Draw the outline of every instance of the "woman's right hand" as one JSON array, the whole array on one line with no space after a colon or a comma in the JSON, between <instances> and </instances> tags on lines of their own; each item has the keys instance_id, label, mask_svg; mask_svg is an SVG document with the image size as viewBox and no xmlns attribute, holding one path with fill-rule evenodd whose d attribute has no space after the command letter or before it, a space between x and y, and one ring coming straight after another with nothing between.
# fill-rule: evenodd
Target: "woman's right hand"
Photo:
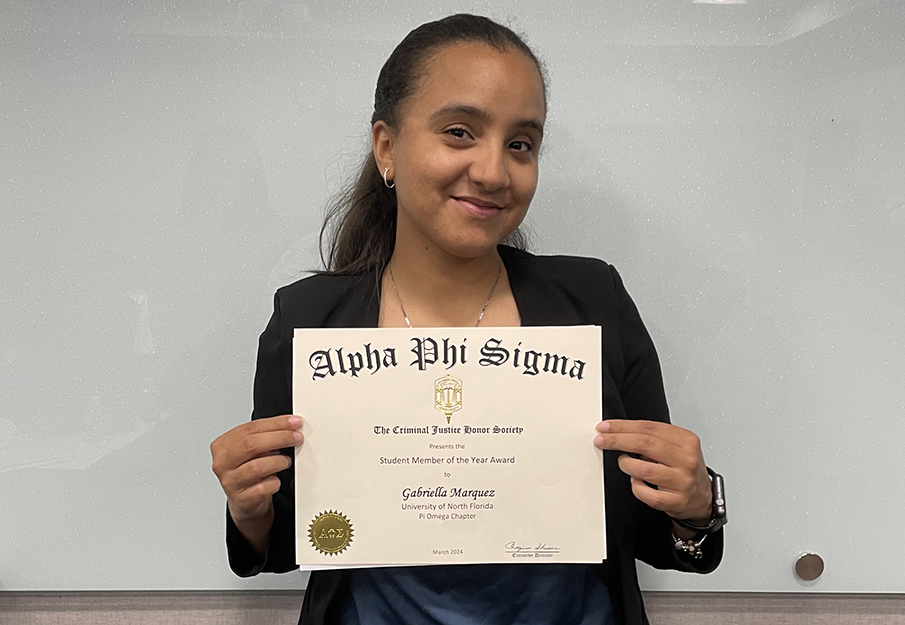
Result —
<instances>
[{"instance_id":1,"label":"woman's right hand","mask_svg":"<svg viewBox=\"0 0 905 625\"><path fill-rule=\"evenodd\" d=\"M280 489L280 481L276 474L290 467L292 463L291 458L279 453L279 449L301 445L304 436L297 430L302 422L300 417L293 415L282 415L274 417L254 420L238 426L221 435L211 443L212 467L227 497L229 513L239 529L259 552L263 550L272 523L273 509L272 496Z\"/></svg>"}]
</instances>

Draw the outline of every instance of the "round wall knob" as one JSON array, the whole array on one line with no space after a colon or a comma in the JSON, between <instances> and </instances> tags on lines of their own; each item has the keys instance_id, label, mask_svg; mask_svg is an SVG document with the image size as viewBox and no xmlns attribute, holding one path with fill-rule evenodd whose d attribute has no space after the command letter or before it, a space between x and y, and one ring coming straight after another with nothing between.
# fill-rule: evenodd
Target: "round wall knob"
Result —
<instances>
[{"instance_id":1,"label":"round wall knob","mask_svg":"<svg viewBox=\"0 0 905 625\"><path fill-rule=\"evenodd\" d=\"M796 576L805 581L812 581L817 579L824 572L824 562L819 555L812 553L805 553L800 556L796 562L795 567Z\"/></svg>"}]
</instances>

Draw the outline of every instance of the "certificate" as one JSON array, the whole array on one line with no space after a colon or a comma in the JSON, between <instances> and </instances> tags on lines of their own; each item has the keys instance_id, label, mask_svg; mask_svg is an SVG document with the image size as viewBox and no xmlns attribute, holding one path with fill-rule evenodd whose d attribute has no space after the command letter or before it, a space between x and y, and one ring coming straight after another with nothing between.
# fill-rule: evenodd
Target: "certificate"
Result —
<instances>
[{"instance_id":1,"label":"certificate","mask_svg":"<svg viewBox=\"0 0 905 625\"><path fill-rule=\"evenodd\" d=\"M600 327L594 326L567 327L352 329L295 329L293 345L293 413L302 416L305 439L295 454L296 559L302 569L481 563L559 563L600 562L606 555L602 452L593 446L594 428L602 416Z\"/></svg>"}]
</instances>

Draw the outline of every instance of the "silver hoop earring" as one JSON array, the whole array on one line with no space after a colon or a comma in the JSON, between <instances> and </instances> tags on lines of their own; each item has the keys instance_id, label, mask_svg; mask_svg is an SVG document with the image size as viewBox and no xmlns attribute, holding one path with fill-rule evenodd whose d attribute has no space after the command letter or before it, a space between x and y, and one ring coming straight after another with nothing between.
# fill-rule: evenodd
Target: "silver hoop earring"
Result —
<instances>
[{"instance_id":1,"label":"silver hoop earring","mask_svg":"<svg viewBox=\"0 0 905 625\"><path fill-rule=\"evenodd\" d=\"M386 187L391 189L395 187L395 183L393 180L392 182L387 180L388 167L384 167L383 177Z\"/></svg>"}]
</instances>

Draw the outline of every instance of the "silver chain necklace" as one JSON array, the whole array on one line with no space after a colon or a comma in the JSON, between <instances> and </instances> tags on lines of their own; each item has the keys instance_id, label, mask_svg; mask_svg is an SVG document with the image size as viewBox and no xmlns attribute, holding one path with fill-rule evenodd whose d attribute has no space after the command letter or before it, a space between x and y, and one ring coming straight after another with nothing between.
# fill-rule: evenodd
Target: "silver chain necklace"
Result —
<instances>
[{"instance_id":1,"label":"silver chain necklace","mask_svg":"<svg viewBox=\"0 0 905 625\"><path fill-rule=\"evenodd\" d=\"M492 298L501 276L503 265L501 261L499 268L498 274L491 288L488 296L483 306L476 322L475 327L478 327ZM396 297L401 309L405 322L409 328L414 328L413 327L406 313L403 303L399 294L395 279L393 273L392 267L388 267L391 280Z\"/></svg>"}]
</instances>

